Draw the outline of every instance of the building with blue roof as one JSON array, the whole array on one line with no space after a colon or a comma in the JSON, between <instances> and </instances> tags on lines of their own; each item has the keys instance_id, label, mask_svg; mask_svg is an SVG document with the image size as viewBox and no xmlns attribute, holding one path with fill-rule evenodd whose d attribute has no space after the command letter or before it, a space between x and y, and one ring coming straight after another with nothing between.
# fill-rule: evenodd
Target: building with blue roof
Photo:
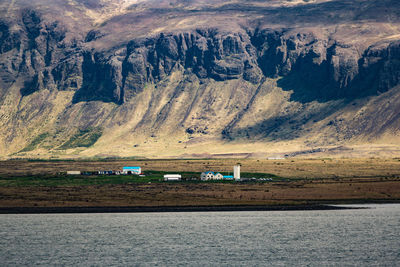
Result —
<instances>
[{"instance_id":1,"label":"building with blue roof","mask_svg":"<svg viewBox=\"0 0 400 267\"><path fill-rule=\"evenodd\" d=\"M209 180L240 180L240 163L239 163L234 166L234 175L225 175L225 176L218 172L215 173L211 171L203 172L201 174L201 179L202 181Z\"/></svg>"},{"instance_id":2,"label":"building with blue roof","mask_svg":"<svg viewBox=\"0 0 400 267\"><path fill-rule=\"evenodd\" d=\"M129 166L131 167L123 167L122 174L134 174L138 175L141 174L141 167L133 166Z\"/></svg>"}]
</instances>

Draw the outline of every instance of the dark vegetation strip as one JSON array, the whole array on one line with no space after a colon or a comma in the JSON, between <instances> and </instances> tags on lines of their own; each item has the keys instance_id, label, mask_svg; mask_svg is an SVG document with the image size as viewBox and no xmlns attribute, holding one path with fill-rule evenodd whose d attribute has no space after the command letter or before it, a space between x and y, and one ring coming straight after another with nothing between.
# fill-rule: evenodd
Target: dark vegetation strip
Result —
<instances>
[{"instance_id":1,"label":"dark vegetation strip","mask_svg":"<svg viewBox=\"0 0 400 267\"><path fill-rule=\"evenodd\" d=\"M39 135L32 141L32 142L19 152L28 152L33 150L43 141L49 136L49 133L43 133Z\"/></svg>"},{"instance_id":2,"label":"dark vegetation strip","mask_svg":"<svg viewBox=\"0 0 400 267\"><path fill-rule=\"evenodd\" d=\"M102 134L102 130L99 128L91 128L84 130L80 130L61 146L60 147L59 149L64 149L80 147L89 147L95 144Z\"/></svg>"},{"instance_id":3,"label":"dark vegetation strip","mask_svg":"<svg viewBox=\"0 0 400 267\"><path fill-rule=\"evenodd\" d=\"M53 175L31 175L15 177L0 177L0 187L4 187L19 186L23 187L30 186L87 186L92 185L127 184L133 183L137 184L146 183L239 183L232 180L218 180L200 181L200 172L179 172L182 176L183 181L165 182L163 178L164 174L172 173L173 172L153 171L149 171L144 171L145 177L141 177L136 175L92 175L88 176L82 175L67 175L63 174ZM255 178L257 179L262 178L270 178L273 180L267 181L256 181L259 182L269 182L286 181L287 179L266 173L242 173L242 177ZM224 175L229 174L224 172L220 172Z\"/></svg>"}]
</instances>

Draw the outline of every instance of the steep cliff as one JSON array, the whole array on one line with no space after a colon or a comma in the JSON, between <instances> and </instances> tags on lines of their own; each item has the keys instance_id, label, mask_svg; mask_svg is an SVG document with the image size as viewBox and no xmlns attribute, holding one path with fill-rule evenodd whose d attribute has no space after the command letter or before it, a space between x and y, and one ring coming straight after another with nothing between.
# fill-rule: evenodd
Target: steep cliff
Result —
<instances>
[{"instance_id":1,"label":"steep cliff","mask_svg":"<svg viewBox=\"0 0 400 267\"><path fill-rule=\"evenodd\" d=\"M307 1L235 2L217 1L207 4L195 1L56 1L53 7L43 8L44 0L35 3L7 1L0 6L4 18L0 21L0 147L1 155L26 156L163 156L252 151L262 153L272 146L275 153L317 146L332 146L394 140L400 128L399 90L400 62L399 4L395 1L383 1L393 7L389 10L375 1ZM376 18L374 9L382 14Z\"/></svg>"}]
</instances>

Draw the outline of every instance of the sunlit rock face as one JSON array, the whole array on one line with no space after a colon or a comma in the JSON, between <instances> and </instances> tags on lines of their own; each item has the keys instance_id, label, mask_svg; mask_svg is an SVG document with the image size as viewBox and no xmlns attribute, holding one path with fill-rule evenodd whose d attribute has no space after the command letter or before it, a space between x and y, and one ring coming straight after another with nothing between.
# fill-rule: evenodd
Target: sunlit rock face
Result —
<instances>
[{"instance_id":1,"label":"sunlit rock face","mask_svg":"<svg viewBox=\"0 0 400 267\"><path fill-rule=\"evenodd\" d=\"M300 143L305 146L346 144L361 140L370 142L397 135L399 130L398 86L400 77L400 4L396 1L341 1L337 0L325 1L153 1L107 0L42 1L3 1L0 5L0 152L2 156L58 155L91 156L150 154L156 148L167 156L205 152L208 143L221 150L250 142L258 142L267 146L272 142Z\"/></svg>"}]
</instances>

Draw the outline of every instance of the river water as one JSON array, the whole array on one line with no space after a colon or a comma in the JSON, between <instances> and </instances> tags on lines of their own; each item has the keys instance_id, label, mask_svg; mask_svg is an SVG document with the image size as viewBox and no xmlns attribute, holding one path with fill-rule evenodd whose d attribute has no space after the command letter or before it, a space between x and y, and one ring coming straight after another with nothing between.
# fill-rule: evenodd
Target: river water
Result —
<instances>
[{"instance_id":1,"label":"river water","mask_svg":"<svg viewBox=\"0 0 400 267\"><path fill-rule=\"evenodd\" d=\"M369 209L314 211L209 212L169 213L67 214L0 215L0 266L52 266L56 265L69 266L400 266L400 204L386 204L384 205L366 205Z\"/></svg>"}]
</instances>

